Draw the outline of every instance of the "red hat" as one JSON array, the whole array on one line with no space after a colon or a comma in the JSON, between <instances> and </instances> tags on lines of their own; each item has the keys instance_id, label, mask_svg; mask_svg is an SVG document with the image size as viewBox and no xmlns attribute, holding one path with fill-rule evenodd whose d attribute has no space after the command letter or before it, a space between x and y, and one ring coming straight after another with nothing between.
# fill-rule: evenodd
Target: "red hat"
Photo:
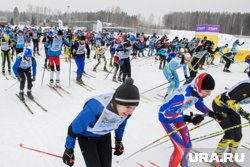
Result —
<instances>
[{"instance_id":1,"label":"red hat","mask_svg":"<svg viewBox=\"0 0 250 167\"><path fill-rule=\"evenodd\" d=\"M197 93L201 93L201 90L213 90L215 86L215 82L213 78L210 74L206 73L203 73L198 76L197 77L195 81L195 85L194 83L196 90L199 92Z\"/></svg>"}]
</instances>

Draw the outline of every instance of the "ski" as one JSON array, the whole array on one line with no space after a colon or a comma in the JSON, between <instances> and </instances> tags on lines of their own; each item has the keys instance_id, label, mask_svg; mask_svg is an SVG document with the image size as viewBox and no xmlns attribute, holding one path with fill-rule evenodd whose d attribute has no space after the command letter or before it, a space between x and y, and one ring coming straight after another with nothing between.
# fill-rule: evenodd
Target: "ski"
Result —
<instances>
[{"instance_id":1,"label":"ski","mask_svg":"<svg viewBox=\"0 0 250 167\"><path fill-rule=\"evenodd\" d=\"M148 162L152 165L150 166L156 167L160 167L160 166L153 162L148 160Z\"/></svg>"},{"instance_id":2,"label":"ski","mask_svg":"<svg viewBox=\"0 0 250 167\"><path fill-rule=\"evenodd\" d=\"M61 90L67 94L71 94L71 93L60 86L53 86L57 89L60 89Z\"/></svg>"},{"instance_id":3,"label":"ski","mask_svg":"<svg viewBox=\"0 0 250 167\"><path fill-rule=\"evenodd\" d=\"M138 162L135 163L141 167L146 167L144 165Z\"/></svg>"},{"instance_id":4,"label":"ski","mask_svg":"<svg viewBox=\"0 0 250 167\"><path fill-rule=\"evenodd\" d=\"M250 151L250 147L243 145L241 145L241 146L249 151Z\"/></svg>"},{"instance_id":5,"label":"ski","mask_svg":"<svg viewBox=\"0 0 250 167\"><path fill-rule=\"evenodd\" d=\"M163 102L164 100L164 98L155 97L153 96L156 100Z\"/></svg>"},{"instance_id":6,"label":"ski","mask_svg":"<svg viewBox=\"0 0 250 167\"><path fill-rule=\"evenodd\" d=\"M6 76L7 75L2 73L4 77L8 80L10 79Z\"/></svg>"},{"instance_id":7,"label":"ski","mask_svg":"<svg viewBox=\"0 0 250 167\"><path fill-rule=\"evenodd\" d=\"M28 98L30 99L30 100L34 102L34 103L44 111L47 112L48 110L44 108L41 104L39 104L36 100ZM26 95L25 93L25 97L29 97Z\"/></svg>"},{"instance_id":8,"label":"ski","mask_svg":"<svg viewBox=\"0 0 250 167\"><path fill-rule=\"evenodd\" d=\"M51 86L48 84L46 85L56 92L59 96L63 97L63 95L54 87L56 86Z\"/></svg>"},{"instance_id":9,"label":"ski","mask_svg":"<svg viewBox=\"0 0 250 167\"><path fill-rule=\"evenodd\" d=\"M83 85L94 91L96 90L96 89L84 83L83 84Z\"/></svg>"},{"instance_id":10,"label":"ski","mask_svg":"<svg viewBox=\"0 0 250 167\"><path fill-rule=\"evenodd\" d=\"M21 101L31 114L34 114L31 109L23 99L22 101L17 93L16 95L20 101Z\"/></svg>"},{"instance_id":11,"label":"ski","mask_svg":"<svg viewBox=\"0 0 250 167\"><path fill-rule=\"evenodd\" d=\"M88 74L84 72L84 74L82 75L88 76L93 78L97 78L95 76Z\"/></svg>"},{"instance_id":12,"label":"ski","mask_svg":"<svg viewBox=\"0 0 250 167\"><path fill-rule=\"evenodd\" d=\"M82 87L86 90L90 92L92 92L92 90L87 87L83 84L77 83L77 82L75 83Z\"/></svg>"},{"instance_id":13,"label":"ski","mask_svg":"<svg viewBox=\"0 0 250 167\"><path fill-rule=\"evenodd\" d=\"M162 98L164 98L164 96L159 94L156 95Z\"/></svg>"},{"instance_id":14,"label":"ski","mask_svg":"<svg viewBox=\"0 0 250 167\"><path fill-rule=\"evenodd\" d=\"M141 99L142 98L150 102L153 102L153 100L145 96L141 95Z\"/></svg>"},{"instance_id":15,"label":"ski","mask_svg":"<svg viewBox=\"0 0 250 167\"><path fill-rule=\"evenodd\" d=\"M16 80L16 77L11 74L13 73L9 72L7 74L9 75L3 74L8 81L10 79L6 76L9 76L15 80Z\"/></svg>"}]
</instances>

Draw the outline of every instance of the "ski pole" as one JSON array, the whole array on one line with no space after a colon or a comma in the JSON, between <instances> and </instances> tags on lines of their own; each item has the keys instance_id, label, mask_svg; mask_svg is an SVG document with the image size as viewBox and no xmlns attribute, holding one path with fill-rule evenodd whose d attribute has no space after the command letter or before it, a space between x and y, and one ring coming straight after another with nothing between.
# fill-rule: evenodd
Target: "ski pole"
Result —
<instances>
[{"instance_id":1,"label":"ski pole","mask_svg":"<svg viewBox=\"0 0 250 167\"><path fill-rule=\"evenodd\" d=\"M113 70L115 66L113 66L111 70L109 72L104 79L105 81L106 79L112 71Z\"/></svg>"},{"instance_id":2,"label":"ski pole","mask_svg":"<svg viewBox=\"0 0 250 167\"><path fill-rule=\"evenodd\" d=\"M17 84L19 81L17 79L17 81L7 88L4 90L7 91Z\"/></svg>"},{"instance_id":3,"label":"ski pole","mask_svg":"<svg viewBox=\"0 0 250 167\"><path fill-rule=\"evenodd\" d=\"M141 152L150 146L163 139L173 134L186 127L188 124L186 124L182 126L169 133L168 134L163 136L148 144L137 151L133 153L121 161L124 161L139 153L140 152Z\"/></svg>"},{"instance_id":4,"label":"ski pole","mask_svg":"<svg viewBox=\"0 0 250 167\"><path fill-rule=\"evenodd\" d=\"M151 91L165 85L169 83L170 82L165 82L167 83L164 83L155 87L152 88L141 93L141 95Z\"/></svg>"},{"instance_id":5,"label":"ski pole","mask_svg":"<svg viewBox=\"0 0 250 167\"><path fill-rule=\"evenodd\" d=\"M196 129L209 123L213 121L215 119L212 119L206 122L196 126L189 130L189 132L190 132ZM161 142L146 149L141 152L143 152L147 151L162 144L167 142L171 140L169 139L166 140Z\"/></svg>"},{"instance_id":6,"label":"ski pole","mask_svg":"<svg viewBox=\"0 0 250 167\"><path fill-rule=\"evenodd\" d=\"M43 84L44 77L45 71L45 66L44 68L42 76L41 85L42 87Z\"/></svg>"},{"instance_id":7,"label":"ski pole","mask_svg":"<svg viewBox=\"0 0 250 167\"><path fill-rule=\"evenodd\" d=\"M69 55L69 87L70 89L71 79L71 55Z\"/></svg>"},{"instance_id":8,"label":"ski pole","mask_svg":"<svg viewBox=\"0 0 250 167\"><path fill-rule=\"evenodd\" d=\"M23 144L19 144L19 145L21 148L33 151L38 152L43 154L47 154L47 155L59 158L63 159L61 158L63 157L55 154L54 154L43 151L36 149L28 147L23 146Z\"/></svg>"},{"instance_id":9,"label":"ski pole","mask_svg":"<svg viewBox=\"0 0 250 167\"><path fill-rule=\"evenodd\" d=\"M198 140L198 139L193 142L194 143L198 142L209 139L210 138L211 138L222 135L223 134L225 133L222 132L220 133L206 137Z\"/></svg>"},{"instance_id":10,"label":"ski pole","mask_svg":"<svg viewBox=\"0 0 250 167\"><path fill-rule=\"evenodd\" d=\"M213 135L221 134L227 131L235 129L240 127L244 128L245 127L250 126L250 123L245 123L243 124L239 124L228 128L224 129L214 132L213 132L209 134L198 137L191 139L191 141L195 141L200 140L204 138L209 137Z\"/></svg>"}]
</instances>

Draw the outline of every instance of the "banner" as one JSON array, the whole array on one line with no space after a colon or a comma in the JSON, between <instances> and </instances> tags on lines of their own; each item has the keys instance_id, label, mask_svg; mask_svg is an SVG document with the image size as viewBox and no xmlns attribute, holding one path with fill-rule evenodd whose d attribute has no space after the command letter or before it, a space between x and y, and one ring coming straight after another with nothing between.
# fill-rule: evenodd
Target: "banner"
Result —
<instances>
[{"instance_id":1,"label":"banner","mask_svg":"<svg viewBox=\"0 0 250 167\"><path fill-rule=\"evenodd\" d=\"M102 33L102 22L99 20L97 20L96 30L97 32L101 31Z\"/></svg>"},{"instance_id":2,"label":"banner","mask_svg":"<svg viewBox=\"0 0 250 167\"><path fill-rule=\"evenodd\" d=\"M63 29L63 24L62 20L59 19L58 21L58 25L59 29Z\"/></svg>"},{"instance_id":3,"label":"banner","mask_svg":"<svg viewBox=\"0 0 250 167\"><path fill-rule=\"evenodd\" d=\"M196 25L195 33L195 37L200 39L201 41L206 35L208 41L209 40L210 40L214 42L214 50L217 46L218 42L218 34L220 31L220 26L218 25L200 24L202 25Z\"/></svg>"}]
</instances>

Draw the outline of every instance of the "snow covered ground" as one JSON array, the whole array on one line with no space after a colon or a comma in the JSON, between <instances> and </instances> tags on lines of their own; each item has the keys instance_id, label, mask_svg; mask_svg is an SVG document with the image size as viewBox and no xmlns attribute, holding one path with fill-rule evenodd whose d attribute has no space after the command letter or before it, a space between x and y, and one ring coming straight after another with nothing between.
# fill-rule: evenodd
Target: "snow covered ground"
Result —
<instances>
[{"instance_id":1,"label":"snow covered ground","mask_svg":"<svg viewBox=\"0 0 250 167\"><path fill-rule=\"evenodd\" d=\"M97 72L93 72L92 69L96 63L96 60L91 62L93 54L90 60L86 59L86 72L97 78L83 78L85 83L95 88L95 91L90 92L75 83L75 72L76 68L75 63L72 63L71 80L71 85L69 89L69 64L61 58L61 83L63 87L71 93L71 95L62 92L62 98L46 85L49 81L49 72L45 71L44 83L41 87L44 59L44 50L41 49L42 56L36 56L38 64L37 69L37 79L34 83L33 92L34 98L48 110L46 113L35 104L27 99L27 103L32 109L35 114L31 114L15 95L19 90L19 84L6 91L4 90L17 81L8 76L9 80L5 79L1 74L0 78L1 88L0 92L1 110L0 122L1 126L0 148L0 167L62 167L66 166L61 159L21 148L18 146L21 145L37 149L62 156L64 149L64 145L68 127L72 121L82 109L85 99L91 96L113 91L119 84L112 82L112 73L105 81L104 79L107 73L102 71L103 64L100 64ZM157 94L164 95L166 85L144 94L139 106L134 114L128 122L123 140L125 151L123 155L119 157L113 156L113 167L135 167L140 165L140 163L147 167L153 166L149 161L156 163L159 167L168 166L169 158L173 150L171 142L167 142L147 151L138 153L138 154L124 161L124 159L139 149L161 137L166 134L158 119L158 110L162 102ZM132 76L141 93L142 92L166 82L162 71L158 69L159 63L153 58L141 59L132 60ZM247 75L243 72L246 66L244 63L235 63L230 67L231 73L226 73L222 72L223 66L207 66L205 71L211 74L216 80L216 86L211 96L205 99L205 104L211 108L213 98L224 91L225 87L229 87L242 80L248 79ZM216 131L221 130L218 124L214 121L191 132L191 138L196 137ZM193 143L193 148L210 148L211 153L215 149L221 137L219 136L201 142ZM84 161L78 145L76 145L75 152L75 167L84 167ZM246 144L250 137L249 128L244 128L243 133L242 144ZM231 43L231 41L226 41L229 35L221 35L219 43ZM244 105L243 108L250 113L249 105ZM181 68L179 72L180 79L184 78ZM240 151L247 153L243 147ZM210 120L210 118L206 118L204 122ZM245 42L248 47L250 42ZM215 64L219 64L217 59ZM250 154L246 154L248 159ZM248 166L249 162L243 166ZM194 127L190 124L189 128ZM178 35L177 31L174 35ZM109 71L112 68L108 67Z\"/></svg>"}]
</instances>

